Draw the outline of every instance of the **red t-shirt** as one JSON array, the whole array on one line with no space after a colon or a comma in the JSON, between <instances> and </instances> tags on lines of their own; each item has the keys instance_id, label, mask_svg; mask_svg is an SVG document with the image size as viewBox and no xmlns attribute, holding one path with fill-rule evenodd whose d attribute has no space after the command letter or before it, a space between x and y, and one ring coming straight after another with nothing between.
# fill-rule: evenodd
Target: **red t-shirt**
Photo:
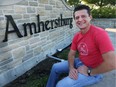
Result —
<instances>
[{"instance_id":1,"label":"red t-shirt","mask_svg":"<svg viewBox=\"0 0 116 87\"><path fill-rule=\"evenodd\" d=\"M114 48L108 35L106 31L105 30L95 26L91 25L90 28L86 34L82 34L81 32L78 32L74 37L72 42L71 49L76 51L76 49L79 53L79 57L80 59L86 66L94 68L96 67L103 62L102 54L107 52L110 51L114 51Z\"/></svg>"}]
</instances>

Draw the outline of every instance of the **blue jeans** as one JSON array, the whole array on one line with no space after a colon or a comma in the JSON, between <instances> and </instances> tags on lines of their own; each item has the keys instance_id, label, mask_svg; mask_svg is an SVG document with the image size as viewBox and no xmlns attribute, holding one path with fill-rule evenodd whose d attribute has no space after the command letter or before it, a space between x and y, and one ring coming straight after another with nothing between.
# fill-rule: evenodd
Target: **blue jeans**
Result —
<instances>
[{"instance_id":1,"label":"blue jeans","mask_svg":"<svg viewBox=\"0 0 116 87\"><path fill-rule=\"evenodd\" d=\"M78 73L78 79L76 80L72 79L68 76L61 80L57 83L58 79L60 74L64 73L68 73L69 71L69 66L68 61L62 61L64 62L55 63L52 67L50 75L47 83L46 87L82 87L96 83L100 81L103 77L101 74L92 76L86 76L80 73ZM80 58L75 58L74 67L77 68L82 65L84 64L78 59Z\"/></svg>"}]
</instances>

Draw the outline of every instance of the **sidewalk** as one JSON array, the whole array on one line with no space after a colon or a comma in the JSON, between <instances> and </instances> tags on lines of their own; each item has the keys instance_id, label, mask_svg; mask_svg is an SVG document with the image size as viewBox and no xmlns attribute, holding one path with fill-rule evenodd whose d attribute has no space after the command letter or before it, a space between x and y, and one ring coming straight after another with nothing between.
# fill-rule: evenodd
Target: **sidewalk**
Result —
<instances>
[{"instance_id":1,"label":"sidewalk","mask_svg":"<svg viewBox=\"0 0 116 87\"><path fill-rule=\"evenodd\" d=\"M115 54L116 52L116 28L106 28L106 30L108 33L113 44L115 48Z\"/></svg>"},{"instance_id":2,"label":"sidewalk","mask_svg":"<svg viewBox=\"0 0 116 87\"><path fill-rule=\"evenodd\" d=\"M103 74L104 77L103 80L100 80L102 81L93 85L87 86L88 87L116 87L116 70Z\"/></svg>"},{"instance_id":3,"label":"sidewalk","mask_svg":"<svg viewBox=\"0 0 116 87\"><path fill-rule=\"evenodd\" d=\"M90 86L86 86L89 87L116 87L116 70L110 72L108 72L102 75L104 75L104 76L103 80L100 82ZM107 28L106 30L108 33L110 37L115 48L115 55L116 53L116 29L111 29Z\"/></svg>"}]
</instances>

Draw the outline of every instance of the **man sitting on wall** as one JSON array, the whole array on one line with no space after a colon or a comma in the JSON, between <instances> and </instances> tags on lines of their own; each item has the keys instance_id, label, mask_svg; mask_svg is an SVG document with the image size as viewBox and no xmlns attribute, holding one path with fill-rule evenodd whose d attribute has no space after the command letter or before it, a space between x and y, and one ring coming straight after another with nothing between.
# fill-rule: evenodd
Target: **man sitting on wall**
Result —
<instances>
[{"instance_id":1,"label":"man sitting on wall","mask_svg":"<svg viewBox=\"0 0 116 87\"><path fill-rule=\"evenodd\" d=\"M102 74L109 71L114 70L116 69L116 57L114 52L114 48L108 35L104 29L97 27L91 24L90 22L92 18L91 14L90 13L90 9L88 6L84 5L80 5L76 7L75 7L73 15L74 17L75 22L77 26L80 30L80 32L76 33L72 41L72 42L69 54L68 55L68 61L64 61L59 63L54 64L51 70L51 71L46 87L82 87L99 82L103 77ZM69 73L69 76L68 76L61 80L57 83L59 75L63 73ZM79 53L79 58L75 58L76 52L77 50Z\"/></svg>"}]
</instances>

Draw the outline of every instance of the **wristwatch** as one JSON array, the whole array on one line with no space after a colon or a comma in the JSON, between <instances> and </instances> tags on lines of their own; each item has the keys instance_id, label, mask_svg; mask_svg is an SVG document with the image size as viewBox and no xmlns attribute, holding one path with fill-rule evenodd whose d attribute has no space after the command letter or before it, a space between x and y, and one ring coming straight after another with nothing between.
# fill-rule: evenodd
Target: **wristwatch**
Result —
<instances>
[{"instance_id":1,"label":"wristwatch","mask_svg":"<svg viewBox=\"0 0 116 87\"><path fill-rule=\"evenodd\" d=\"M92 76L90 75L91 73L91 69L89 67L87 71L88 76Z\"/></svg>"}]
</instances>

